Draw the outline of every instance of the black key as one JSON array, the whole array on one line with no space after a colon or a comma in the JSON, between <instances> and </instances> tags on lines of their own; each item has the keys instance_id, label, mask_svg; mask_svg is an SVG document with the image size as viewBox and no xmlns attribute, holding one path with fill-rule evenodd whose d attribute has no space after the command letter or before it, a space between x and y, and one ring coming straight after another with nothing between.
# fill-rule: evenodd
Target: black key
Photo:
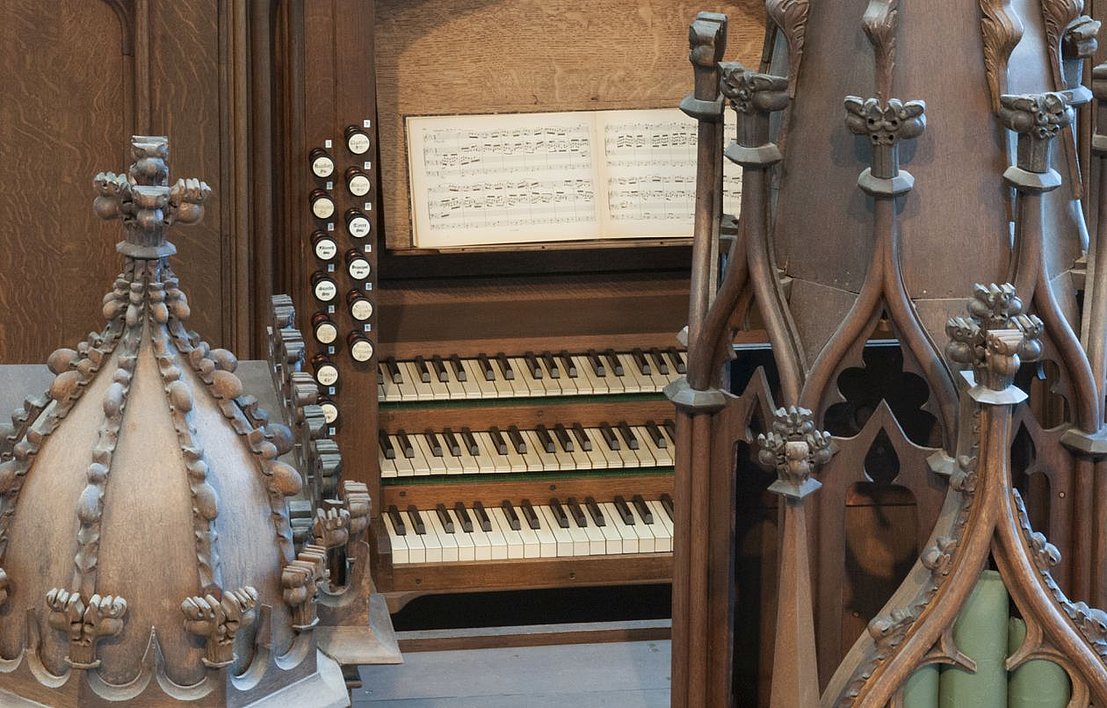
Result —
<instances>
[{"instance_id":1,"label":"black key","mask_svg":"<svg viewBox=\"0 0 1107 708\"><path fill-rule=\"evenodd\" d=\"M654 523L653 514L641 494L637 494L632 497L632 502L636 511L645 524L650 525Z\"/></svg>"},{"instance_id":2,"label":"black key","mask_svg":"<svg viewBox=\"0 0 1107 708\"><path fill-rule=\"evenodd\" d=\"M384 364L389 375L393 383L403 383L403 377L401 371L394 358L390 357L384 360Z\"/></svg>"},{"instance_id":3,"label":"black key","mask_svg":"<svg viewBox=\"0 0 1107 708\"><path fill-rule=\"evenodd\" d=\"M675 521L673 506L673 500L669 494L662 494L660 500L663 507L671 521Z\"/></svg>"},{"instance_id":4,"label":"black key","mask_svg":"<svg viewBox=\"0 0 1107 708\"><path fill-rule=\"evenodd\" d=\"M521 523L517 514L509 500L503 500L501 503L501 507L508 521L509 525L512 530L519 531L521 528Z\"/></svg>"},{"instance_id":5,"label":"black key","mask_svg":"<svg viewBox=\"0 0 1107 708\"><path fill-rule=\"evenodd\" d=\"M686 364L682 354L674 347L670 347L667 351L668 356L678 374L686 374Z\"/></svg>"},{"instance_id":6,"label":"black key","mask_svg":"<svg viewBox=\"0 0 1107 708\"><path fill-rule=\"evenodd\" d=\"M670 439L675 445L676 437L676 430L674 421L670 419L666 419L663 423L663 426Z\"/></svg>"},{"instance_id":7,"label":"black key","mask_svg":"<svg viewBox=\"0 0 1107 708\"><path fill-rule=\"evenodd\" d=\"M398 535L402 536L406 536L406 526L404 523L403 518L398 509L395 505L390 505L388 509L388 514L392 522L393 527Z\"/></svg>"},{"instance_id":8,"label":"black key","mask_svg":"<svg viewBox=\"0 0 1107 708\"><path fill-rule=\"evenodd\" d=\"M628 526L635 524L634 516L627 504L625 498L621 496L616 496L614 500L614 505L622 520Z\"/></svg>"},{"instance_id":9,"label":"black key","mask_svg":"<svg viewBox=\"0 0 1107 708\"><path fill-rule=\"evenodd\" d=\"M442 434L451 456L457 457L461 457L461 447L456 437L450 428L445 428Z\"/></svg>"},{"instance_id":10,"label":"black key","mask_svg":"<svg viewBox=\"0 0 1107 708\"><path fill-rule=\"evenodd\" d=\"M449 358L454 374L456 381L463 382L467 381L467 373L458 354L452 354Z\"/></svg>"},{"instance_id":11,"label":"black key","mask_svg":"<svg viewBox=\"0 0 1107 708\"><path fill-rule=\"evenodd\" d=\"M385 458L391 460L396 458L396 451L389 438L388 434L384 431L379 431L379 443L380 449L384 452Z\"/></svg>"},{"instance_id":12,"label":"black key","mask_svg":"<svg viewBox=\"0 0 1107 708\"><path fill-rule=\"evenodd\" d=\"M508 359L505 354L501 352L496 355L496 360L500 370L505 380L514 380L515 376L514 371Z\"/></svg>"},{"instance_id":13,"label":"black key","mask_svg":"<svg viewBox=\"0 0 1107 708\"><path fill-rule=\"evenodd\" d=\"M542 368L533 352L526 352L524 356L524 361L526 362L528 370L536 381L543 378Z\"/></svg>"},{"instance_id":14,"label":"black key","mask_svg":"<svg viewBox=\"0 0 1107 708\"><path fill-rule=\"evenodd\" d=\"M482 531L486 532L490 532L492 528L492 523L481 502L475 501L473 505L474 513L476 514L479 525Z\"/></svg>"},{"instance_id":15,"label":"black key","mask_svg":"<svg viewBox=\"0 0 1107 708\"><path fill-rule=\"evenodd\" d=\"M567 505L578 527L583 528L587 527L587 518L583 510L575 498L571 497L567 499Z\"/></svg>"},{"instance_id":16,"label":"black key","mask_svg":"<svg viewBox=\"0 0 1107 708\"><path fill-rule=\"evenodd\" d=\"M466 448L471 456L478 456L480 453L480 446L468 427L463 427L461 430L462 439L466 446Z\"/></svg>"},{"instance_id":17,"label":"black key","mask_svg":"<svg viewBox=\"0 0 1107 708\"><path fill-rule=\"evenodd\" d=\"M491 438L496 451L501 455L508 455L508 447L506 441L500 432L497 427L492 427L488 432Z\"/></svg>"},{"instance_id":18,"label":"black key","mask_svg":"<svg viewBox=\"0 0 1107 708\"><path fill-rule=\"evenodd\" d=\"M454 510L456 516L461 524L462 530L466 533L472 533L473 529L473 522L464 504L460 501L455 503Z\"/></svg>"},{"instance_id":19,"label":"black key","mask_svg":"<svg viewBox=\"0 0 1107 708\"><path fill-rule=\"evenodd\" d=\"M488 356L482 353L477 356L478 364L484 375L486 381L490 382L495 381L495 373Z\"/></svg>"},{"instance_id":20,"label":"black key","mask_svg":"<svg viewBox=\"0 0 1107 708\"><path fill-rule=\"evenodd\" d=\"M607 349L603 355L613 373L617 376L622 376L625 374L621 363L613 349Z\"/></svg>"},{"instance_id":21,"label":"black key","mask_svg":"<svg viewBox=\"0 0 1107 708\"><path fill-rule=\"evenodd\" d=\"M521 503L524 518L525 518L530 529L534 530L538 530L541 526L539 519L531 504L528 499L524 499Z\"/></svg>"},{"instance_id":22,"label":"black key","mask_svg":"<svg viewBox=\"0 0 1107 708\"><path fill-rule=\"evenodd\" d=\"M590 349L587 354L589 362L591 365L595 375L599 377L606 377L606 368L602 360L594 349Z\"/></svg>"},{"instance_id":23,"label":"black key","mask_svg":"<svg viewBox=\"0 0 1107 708\"><path fill-rule=\"evenodd\" d=\"M436 513L441 525L446 533L455 534L455 526L444 503L438 503L436 507Z\"/></svg>"},{"instance_id":24,"label":"black key","mask_svg":"<svg viewBox=\"0 0 1107 708\"><path fill-rule=\"evenodd\" d=\"M668 444L666 436L661 431L657 424L652 420L646 422L646 428L649 435L654 444L658 448L666 448Z\"/></svg>"},{"instance_id":25,"label":"black key","mask_svg":"<svg viewBox=\"0 0 1107 708\"><path fill-rule=\"evenodd\" d=\"M438 437L432 430L428 429L424 434L426 440L429 448L435 457L443 457L443 450Z\"/></svg>"},{"instance_id":26,"label":"black key","mask_svg":"<svg viewBox=\"0 0 1107 708\"><path fill-rule=\"evenodd\" d=\"M574 443L568 432L563 424L557 423L554 427L554 433L563 450L570 453L574 451Z\"/></svg>"},{"instance_id":27,"label":"black key","mask_svg":"<svg viewBox=\"0 0 1107 708\"><path fill-rule=\"evenodd\" d=\"M409 459L414 458L414 448L410 439L404 430L401 429L396 432L396 437L399 443L404 456Z\"/></svg>"},{"instance_id":28,"label":"black key","mask_svg":"<svg viewBox=\"0 0 1107 708\"><path fill-rule=\"evenodd\" d=\"M592 444L583 427L580 423L574 423L572 427L573 433L576 438L577 442L583 451L588 452L592 451Z\"/></svg>"},{"instance_id":29,"label":"black key","mask_svg":"<svg viewBox=\"0 0 1107 708\"><path fill-rule=\"evenodd\" d=\"M632 357L641 374L647 376L651 375L651 366L643 351L639 348L635 348L632 352Z\"/></svg>"},{"instance_id":30,"label":"black key","mask_svg":"<svg viewBox=\"0 0 1107 708\"><path fill-rule=\"evenodd\" d=\"M566 350L562 350L558 355L558 357L561 361L562 366L569 378L576 378L578 374L576 366L572 358Z\"/></svg>"},{"instance_id":31,"label":"black key","mask_svg":"<svg viewBox=\"0 0 1107 708\"><path fill-rule=\"evenodd\" d=\"M407 512L412 524L413 528L418 535L426 535L426 527L418 509L415 505L408 505Z\"/></svg>"},{"instance_id":32,"label":"black key","mask_svg":"<svg viewBox=\"0 0 1107 708\"><path fill-rule=\"evenodd\" d=\"M541 424L537 424L535 432L540 442L546 452L553 455L556 451L556 447L554 441L545 425Z\"/></svg>"},{"instance_id":33,"label":"black key","mask_svg":"<svg viewBox=\"0 0 1107 708\"><path fill-rule=\"evenodd\" d=\"M448 382L448 374L441 356L437 355L432 355L432 365L439 382L444 383Z\"/></svg>"},{"instance_id":34,"label":"black key","mask_svg":"<svg viewBox=\"0 0 1107 708\"><path fill-rule=\"evenodd\" d=\"M431 375L425 360L422 356L417 356L414 361L414 364L419 375L422 383L430 383Z\"/></svg>"},{"instance_id":35,"label":"black key","mask_svg":"<svg viewBox=\"0 0 1107 708\"><path fill-rule=\"evenodd\" d=\"M668 365L658 348L655 347L650 349L650 357L659 373L663 375L668 375L670 372Z\"/></svg>"},{"instance_id":36,"label":"black key","mask_svg":"<svg viewBox=\"0 0 1107 708\"><path fill-rule=\"evenodd\" d=\"M560 502L557 498L551 498L549 504L550 507L554 515L559 527L565 529L569 528L569 523L568 518Z\"/></svg>"},{"instance_id":37,"label":"black key","mask_svg":"<svg viewBox=\"0 0 1107 708\"><path fill-rule=\"evenodd\" d=\"M630 450L639 450L639 441L630 427L626 422L620 422L617 426L621 437Z\"/></svg>"},{"instance_id":38,"label":"black key","mask_svg":"<svg viewBox=\"0 0 1107 708\"><path fill-rule=\"evenodd\" d=\"M601 527L606 527L606 521L601 509L600 508L593 497L590 496L585 498L585 505L596 526Z\"/></svg>"},{"instance_id":39,"label":"black key","mask_svg":"<svg viewBox=\"0 0 1107 708\"><path fill-rule=\"evenodd\" d=\"M526 454L527 450L526 443L521 434L517 426L511 425L508 429L508 437L514 447L516 452L521 455Z\"/></svg>"},{"instance_id":40,"label":"black key","mask_svg":"<svg viewBox=\"0 0 1107 708\"><path fill-rule=\"evenodd\" d=\"M551 379L555 379L560 378L560 370L554 357L548 350L542 353L542 361L545 366L545 368Z\"/></svg>"},{"instance_id":41,"label":"black key","mask_svg":"<svg viewBox=\"0 0 1107 708\"><path fill-rule=\"evenodd\" d=\"M601 434L609 448L613 451L617 451L620 450L620 443L610 425L606 423L601 423L600 428Z\"/></svg>"}]
</instances>

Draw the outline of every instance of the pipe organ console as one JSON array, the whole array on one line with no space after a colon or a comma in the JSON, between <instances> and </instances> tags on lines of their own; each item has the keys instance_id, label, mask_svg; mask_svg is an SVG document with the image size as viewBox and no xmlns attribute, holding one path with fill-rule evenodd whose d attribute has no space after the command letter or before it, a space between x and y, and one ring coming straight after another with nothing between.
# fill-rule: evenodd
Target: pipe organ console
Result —
<instances>
[{"instance_id":1,"label":"pipe organ console","mask_svg":"<svg viewBox=\"0 0 1107 708\"><path fill-rule=\"evenodd\" d=\"M415 24L402 20L410 9L402 3L337 0L331 3L280 3L277 20L277 139L291 150L276 174L284 212L278 224L278 274L286 282L306 332L305 371L320 386L319 410L343 451L343 476L366 484L373 499L373 580L394 608L423 593L668 582L672 566L674 415L661 389L685 373L685 353L675 336L686 323L690 250L688 239L636 240L474 247L448 252L413 248L403 115L594 110L592 88L527 108L457 88L425 92L423 67L402 58L420 33L452 32L451 23L484 23L479 15L429 16ZM603 109L672 108L684 94L683 37L673 36L659 53L672 68L664 84L614 98Z\"/></svg>"}]
</instances>

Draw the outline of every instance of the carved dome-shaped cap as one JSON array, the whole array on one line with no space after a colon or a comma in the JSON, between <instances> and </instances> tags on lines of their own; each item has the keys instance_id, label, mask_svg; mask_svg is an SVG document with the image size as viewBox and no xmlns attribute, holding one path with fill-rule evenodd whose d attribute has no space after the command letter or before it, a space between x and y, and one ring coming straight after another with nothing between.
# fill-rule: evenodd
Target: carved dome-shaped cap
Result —
<instances>
[{"instance_id":1,"label":"carved dome-shaped cap","mask_svg":"<svg viewBox=\"0 0 1107 708\"><path fill-rule=\"evenodd\" d=\"M126 175L103 173L96 176L96 214L122 220L127 239L118 245L125 258L123 271L103 300L104 328L72 349L57 349L47 361L54 378L45 397L29 400L17 418L16 436L0 444L0 705L86 706L125 700L144 706L189 702L194 705L347 705L347 697L338 666L316 651L314 637L316 583L325 574L326 550L309 545L296 557L286 501L301 489L301 474L277 458L292 447L291 432L283 425L271 423L236 375L237 359L228 350L214 349L185 327L191 308L166 258L175 251L163 238L170 224L198 222L209 186L192 178L169 185L165 137L135 137L131 143L135 161Z\"/></svg>"}]
</instances>

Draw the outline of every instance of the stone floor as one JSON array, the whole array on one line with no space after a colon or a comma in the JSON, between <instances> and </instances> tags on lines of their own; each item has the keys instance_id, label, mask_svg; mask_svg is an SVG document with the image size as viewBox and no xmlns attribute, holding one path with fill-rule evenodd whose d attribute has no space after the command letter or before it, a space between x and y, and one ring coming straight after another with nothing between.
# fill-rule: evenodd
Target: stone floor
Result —
<instances>
[{"instance_id":1,"label":"stone floor","mask_svg":"<svg viewBox=\"0 0 1107 708\"><path fill-rule=\"evenodd\" d=\"M564 708L570 706L614 708L661 708L669 705L670 673L670 641L641 641L634 642L405 653L402 666L361 666L362 687L353 691L354 708Z\"/></svg>"}]
</instances>

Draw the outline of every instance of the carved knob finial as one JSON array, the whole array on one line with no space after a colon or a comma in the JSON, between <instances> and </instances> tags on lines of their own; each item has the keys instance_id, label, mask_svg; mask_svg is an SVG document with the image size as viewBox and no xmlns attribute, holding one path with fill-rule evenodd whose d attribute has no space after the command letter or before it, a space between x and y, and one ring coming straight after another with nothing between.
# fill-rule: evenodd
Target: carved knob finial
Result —
<instances>
[{"instance_id":1,"label":"carved knob finial","mask_svg":"<svg viewBox=\"0 0 1107 708\"><path fill-rule=\"evenodd\" d=\"M1016 165L1008 169L1004 175L1008 182L1022 191L1039 192L1050 191L1061 184L1060 175L1049 166L1053 140L1065 126L1073 121L1073 111L1065 97L1061 93L1050 92L1038 94L1013 95L1007 94L1001 96L999 116L1002 125L1018 135Z\"/></svg>"},{"instance_id":2,"label":"carved knob finial","mask_svg":"<svg viewBox=\"0 0 1107 708\"><path fill-rule=\"evenodd\" d=\"M778 480L769 486L769 490L784 496L800 499L817 490L822 485L811 476L817 468L830 460L834 452L830 434L815 429L812 412L804 408L792 406L775 411L771 432L759 435L757 441L759 446L758 461L764 468L777 471Z\"/></svg>"},{"instance_id":3,"label":"carved knob finial","mask_svg":"<svg viewBox=\"0 0 1107 708\"><path fill-rule=\"evenodd\" d=\"M980 402L1000 404L1015 403L1025 398L1025 394L1012 386L1021 361L1034 361L1040 358L1043 323L1037 316L1023 314L1023 303L1017 295L1013 286L1006 284L975 285L973 298L968 305L969 317L954 317L947 320L946 331L950 338L945 352L950 361L972 371L975 385L969 394Z\"/></svg>"},{"instance_id":4,"label":"carved knob finial","mask_svg":"<svg viewBox=\"0 0 1107 708\"><path fill-rule=\"evenodd\" d=\"M161 258L176 253L173 245L165 240L166 229L176 222L187 224L199 222L203 215L203 202L211 192L208 184L196 179L180 179L171 189L168 185L168 140L163 136L132 136L132 151L134 161L126 175L118 175L112 172L101 172L93 179L98 195L94 201L94 211L101 219L120 219L124 225L125 239L116 249L132 258L145 259Z\"/></svg>"},{"instance_id":5,"label":"carved knob finial","mask_svg":"<svg viewBox=\"0 0 1107 708\"><path fill-rule=\"evenodd\" d=\"M736 140L728 148L725 154L731 160L746 167L767 166L779 161L782 156L776 145L770 142L770 113L785 109L790 101L787 78L758 72L736 62L724 62L719 65L721 71L720 80L720 90L737 112L737 129Z\"/></svg>"},{"instance_id":6,"label":"carved knob finial","mask_svg":"<svg viewBox=\"0 0 1107 708\"><path fill-rule=\"evenodd\" d=\"M920 100L904 101L894 98L884 102L877 98L864 99L849 95L845 100L847 128L854 134L868 138L873 148L870 167L859 177L858 184L864 191L875 196L894 196L910 190L913 186L913 177L899 168L898 146L901 141L918 137L925 129L925 103Z\"/></svg>"}]
</instances>

